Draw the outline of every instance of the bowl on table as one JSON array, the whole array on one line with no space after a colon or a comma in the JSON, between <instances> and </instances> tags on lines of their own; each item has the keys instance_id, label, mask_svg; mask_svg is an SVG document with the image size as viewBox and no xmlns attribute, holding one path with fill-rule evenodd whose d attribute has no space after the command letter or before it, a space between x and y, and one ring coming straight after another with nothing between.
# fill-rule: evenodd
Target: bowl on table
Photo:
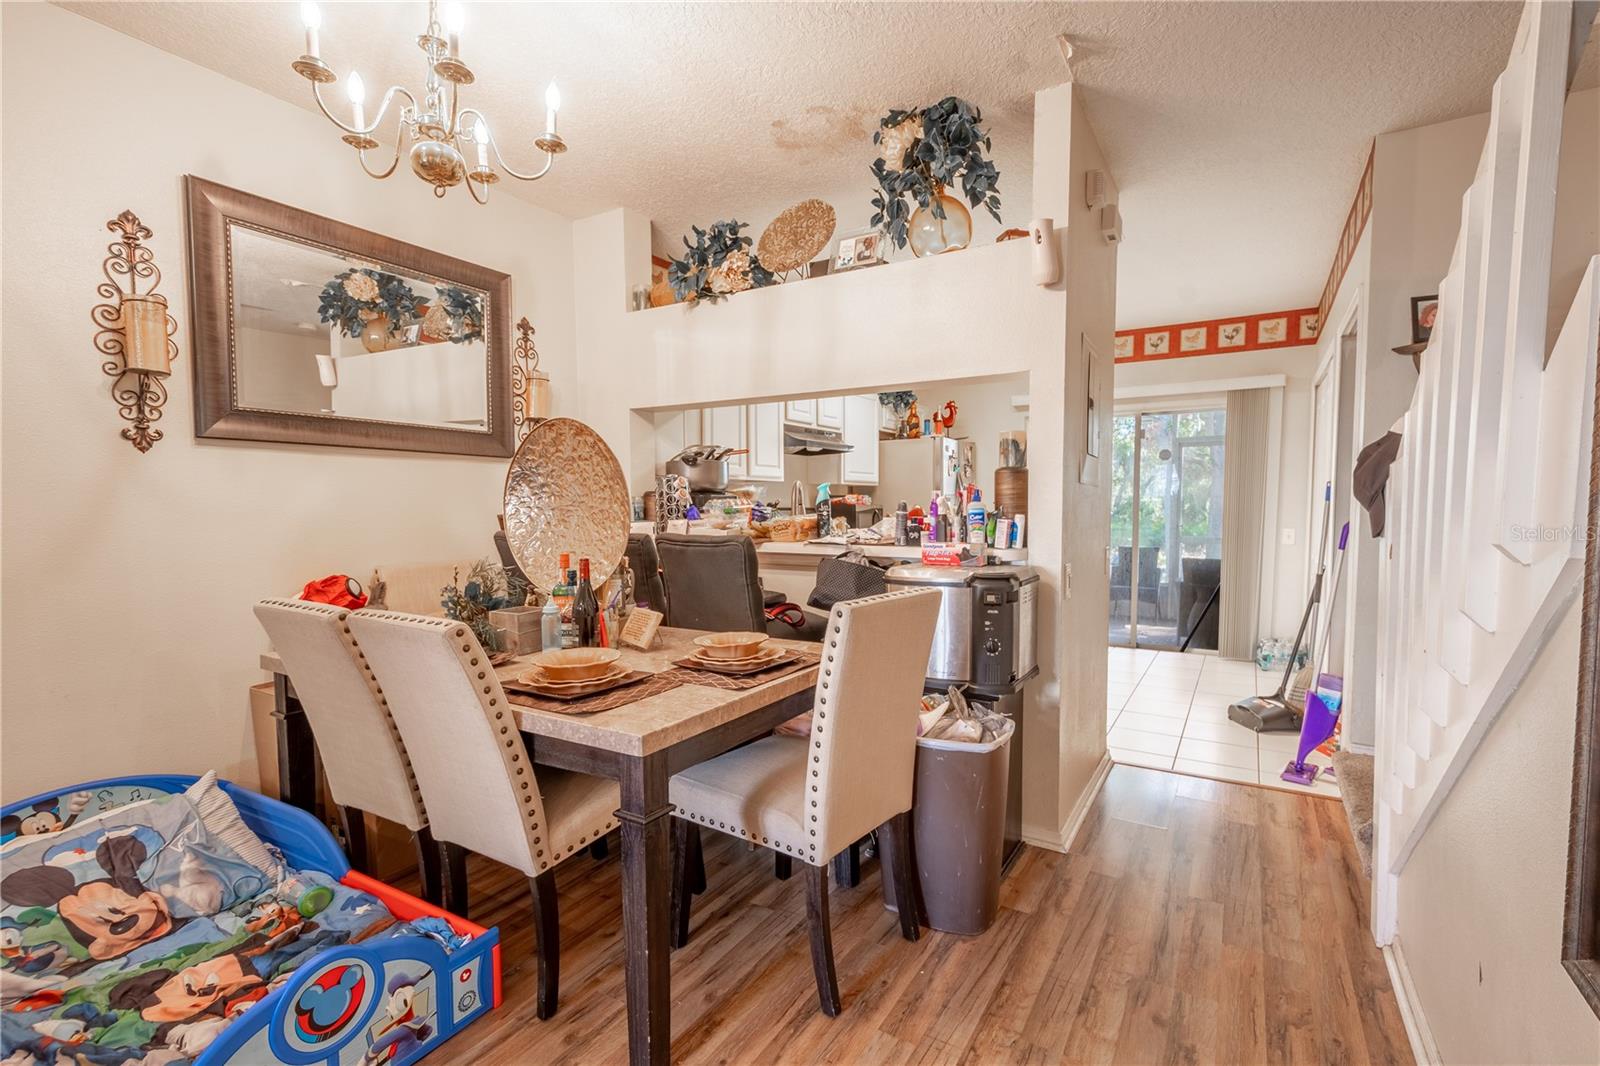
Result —
<instances>
[{"instance_id":1,"label":"bowl on table","mask_svg":"<svg viewBox=\"0 0 1600 1066\"><path fill-rule=\"evenodd\" d=\"M605 676L620 656L619 650L604 648L573 648L543 651L530 657L529 661L541 671L551 682L576 682L594 680Z\"/></svg>"},{"instance_id":2,"label":"bowl on table","mask_svg":"<svg viewBox=\"0 0 1600 1066\"><path fill-rule=\"evenodd\" d=\"M704 635L694 639L698 656L709 660L728 661L746 660L762 651L769 639L768 634L755 632L726 632Z\"/></svg>"}]
</instances>

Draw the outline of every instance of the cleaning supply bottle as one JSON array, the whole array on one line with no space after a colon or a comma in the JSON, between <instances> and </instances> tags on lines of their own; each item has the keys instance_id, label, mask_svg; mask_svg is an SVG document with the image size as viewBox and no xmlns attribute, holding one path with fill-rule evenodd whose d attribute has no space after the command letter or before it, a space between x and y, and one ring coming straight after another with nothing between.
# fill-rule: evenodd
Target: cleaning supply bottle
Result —
<instances>
[{"instance_id":1,"label":"cleaning supply bottle","mask_svg":"<svg viewBox=\"0 0 1600 1066\"><path fill-rule=\"evenodd\" d=\"M906 501L901 501L895 513L895 546L909 546L909 539L908 521L909 517Z\"/></svg>"},{"instance_id":2,"label":"cleaning supply bottle","mask_svg":"<svg viewBox=\"0 0 1600 1066\"><path fill-rule=\"evenodd\" d=\"M924 543L936 543L940 541L939 531L940 523L940 497L936 494L931 497L924 527L924 534L923 539Z\"/></svg>"},{"instance_id":3,"label":"cleaning supply bottle","mask_svg":"<svg viewBox=\"0 0 1600 1066\"><path fill-rule=\"evenodd\" d=\"M976 546L982 546L986 543L987 525L987 518L981 495L981 490L975 487L971 491L971 497L967 512L967 542Z\"/></svg>"}]
</instances>

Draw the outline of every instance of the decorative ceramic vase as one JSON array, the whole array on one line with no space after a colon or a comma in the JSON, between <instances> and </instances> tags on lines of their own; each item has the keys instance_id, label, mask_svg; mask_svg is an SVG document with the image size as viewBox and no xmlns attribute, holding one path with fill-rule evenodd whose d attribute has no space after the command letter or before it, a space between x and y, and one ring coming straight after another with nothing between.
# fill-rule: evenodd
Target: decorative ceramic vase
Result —
<instances>
[{"instance_id":1,"label":"decorative ceramic vase","mask_svg":"<svg viewBox=\"0 0 1600 1066\"><path fill-rule=\"evenodd\" d=\"M368 352L375 353L385 350L389 344L389 338L392 326L387 314L379 314L366 320L361 337L361 343Z\"/></svg>"},{"instance_id":2,"label":"decorative ceramic vase","mask_svg":"<svg viewBox=\"0 0 1600 1066\"><path fill-rule=\"evenodd\" d=\"M972 233L971 214L961 200L948 194L942 184L936 184L934 200L942 207L945 218L939 218L934 214L931 202L929 208L918 207L909 220L908 239L914 254L920 258L966 248L970 242Z\"/></svg>"}]
</instances>

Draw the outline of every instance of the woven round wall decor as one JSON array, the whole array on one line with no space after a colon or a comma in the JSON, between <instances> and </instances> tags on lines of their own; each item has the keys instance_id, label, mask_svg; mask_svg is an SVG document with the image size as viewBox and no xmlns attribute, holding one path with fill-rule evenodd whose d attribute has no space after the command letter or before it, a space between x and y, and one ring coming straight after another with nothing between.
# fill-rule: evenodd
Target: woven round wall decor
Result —
<instances>
[{"instance_id":1,"label":"woven round wall decor","mask_svg":"<svg viewBox=\"0 0 1600 1066\"><path fill-rule=\"evenodd\" d=\"M817 257L828 245L836 227L836 215L832 206L814 197L783 210L763 232L757 244L756 253L761 266L774 273L781 273L803 267Z\"/></svg>"}]
</instances>

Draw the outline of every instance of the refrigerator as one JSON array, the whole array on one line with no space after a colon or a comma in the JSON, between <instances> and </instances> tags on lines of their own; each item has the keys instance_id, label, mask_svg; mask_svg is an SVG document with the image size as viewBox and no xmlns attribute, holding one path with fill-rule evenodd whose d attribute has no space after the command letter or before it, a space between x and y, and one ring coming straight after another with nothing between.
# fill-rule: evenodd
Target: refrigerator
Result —
<instances>
[{"instance_id":1,"label":"refrigerator","mask_svg":"<svg viewBox=\"0 0 1600 1066\"><path fill-rule=\"evenodd\" d=\"M976 444L968 438L943 436L885 440L879 444L879 479L874 498L888 514L902 501L925 508L934 493L955 497L960 486L973 483L976 471Z\"/></svg>"}]
</instances>

